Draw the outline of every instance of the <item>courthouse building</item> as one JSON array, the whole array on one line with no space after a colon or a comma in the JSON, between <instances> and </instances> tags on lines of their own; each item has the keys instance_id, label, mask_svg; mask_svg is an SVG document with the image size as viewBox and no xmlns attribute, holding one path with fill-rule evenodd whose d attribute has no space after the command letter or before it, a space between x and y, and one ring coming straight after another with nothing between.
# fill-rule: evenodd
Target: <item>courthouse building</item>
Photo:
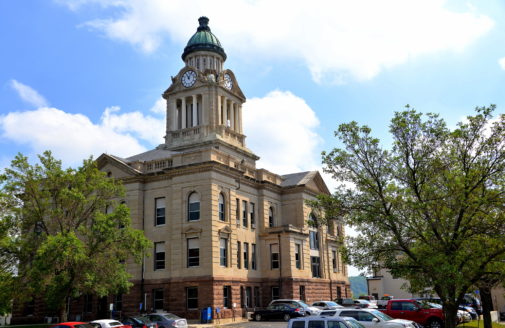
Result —
<instances>
[{"instance_id":1,"label":"courthouse building","mask_svg":"<svg viewBox=\"0 0 505 328\"><path fill-rule=\"evenodd\" d=\"M70 318L92 319L106 314L110 303L123 314L138 313L141 308L146 311L168 311L190 318L196 318L203 307L219 308L221 317L241 316L250 308L267 306L273 298L294 298L310 302L351 296L346 267L341 258L339 248L344 229L338 221L329 227L311 228L307 222L312 218L310 208L305 202L319 194L330 192L318 171L279 175L255 166L259 157L246 147L246 137L243 130L242 106L246 99L233 72L225 67L226 54L218 39L211 31L206 17L200 17L198 30L190 39L182 54L183 66L163 93L166 104L166 129L165 142L152 150L126 158L104 154L97 159L99 168L113 177L123 181L127 191L124 201L130 209L134 228L142 229L152 242L152 256L145 258L142 264L127 263L134 285L126 294L97 299L91 296L72 302Z\"/></svg>"}]
</instances>

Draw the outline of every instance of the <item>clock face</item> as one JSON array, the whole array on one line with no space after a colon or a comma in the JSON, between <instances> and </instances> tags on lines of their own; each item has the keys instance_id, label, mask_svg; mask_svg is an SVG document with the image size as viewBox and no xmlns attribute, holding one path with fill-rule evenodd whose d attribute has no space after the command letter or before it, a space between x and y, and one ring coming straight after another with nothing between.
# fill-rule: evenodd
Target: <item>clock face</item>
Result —
<instances>
[{"instance_id":1,"label":"clock face","mask_svg":"<svg viewBox=\"0 0 505 328\"><path fill-rule=\"evenodd\" d=\"M181 80L184 87L191 87L196 81L196 72L195 72L191 70L187 70L183 75Z\"/></svg>"},{"instance_id":2,"label":"clock face","mask_svg":"<svg viewBox=\"0 0 505 328\"><path fill-rule=\"evenodd\" d=\"M229 74L225 74L224 77L224 85L226 89L231 90L231 89L233 85L232 79L230 75Z\"/></svg>"}]
</instances>

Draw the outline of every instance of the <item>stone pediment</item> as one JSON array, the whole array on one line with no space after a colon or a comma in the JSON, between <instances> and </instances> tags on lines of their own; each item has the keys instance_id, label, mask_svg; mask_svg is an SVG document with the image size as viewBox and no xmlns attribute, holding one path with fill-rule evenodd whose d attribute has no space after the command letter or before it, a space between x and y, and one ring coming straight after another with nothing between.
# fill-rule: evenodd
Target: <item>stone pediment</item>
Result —
<instances>
[{"instance_id":1,"label":"stone pediment","mask_svg":"<svg viewBox=\"0 0 505 328\"><path fill-rule=\"evenodd\" d=\"M110 172L112 177L117 178L124 178L136 176L141 175L141 171L140 171L129 165L122 159L115 156L106 154L103 154L98 157L96 161L98 169L105 172Z\"/></svg>"},{"instance_id":2,"label":"stone pediment","mask_svg":"<svg viewBox=\"0 0 505 328\"><path fill-rule=\"evenodd\" d=\"M223 227L218 230L218 233L221 235L228 235L232 233L232 229L227 225Z\"/></svg>"},{"instance_id":3,"label":"stone pediment","mask_svg":"<svg viewBox=\"0 0 505 328\"><path fill-rule=\"evenodd\" d=\"M202 230L201 227L190 225L183 230L183 234L188 235L190 235L201 234Z\"/></svg>"}]
</instances>

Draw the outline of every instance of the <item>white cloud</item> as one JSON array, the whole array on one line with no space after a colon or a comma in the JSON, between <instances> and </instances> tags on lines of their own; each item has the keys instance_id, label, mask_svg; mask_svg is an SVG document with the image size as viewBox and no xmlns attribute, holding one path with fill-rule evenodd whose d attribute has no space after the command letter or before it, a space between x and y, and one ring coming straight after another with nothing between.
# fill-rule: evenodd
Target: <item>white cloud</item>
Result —
<instances>
[{"instance_id":1,"label":"white cloud","mask_svg":"<svg viewBox=\"0 0 505 328\"><path fill-rule=\"evenodd\" d=\"M446 7L447 0L358 0L354 1L338 0L293 1L289 0L270 1L264 0L218 0L214 1L200 0L188 2L184 0L153 0L149 1L133 0L57 0L74 9L87 3L118 7L118 12L86 23L86 25L104 32L110 38L129 42L147 52L155 51L166 36L183 46L196 29L198 15L206 15L211 19L210 26L222 43L226 51L256 59L269 58L300 60L308 67L316 81L344 82L350 79L363 80L371 79L383 70L406 62L417 56L448 51L460 51L488 32L494 25L492 19L477 12L475 8L469 6L466 11L452 11Z\"/></svg>"},{"instance_id":2,"label":"white cloud","mask_svg":"<svg viewBox=\"0 0 505 328\"><path fill-rule=\"evenodd\" d=\"M498 62L500 66L504 71L505 69L505 57L504 57L500 59L499 60Z\"/></svg>"},{"instance_id":3,"label":"white cloud","mask_svg":"<svg viewBox=\"0 0 505 328\"><path fill-rule=\"evenodd\" d=\"M313 170L319 166L318 155L319 151L317 147L322 139L315 131L319 122L314 112L303 99L287 91L273 91L262 98L252 98L245 103L243 109L243 116L244 132L247 136L246 145L261 158L256 167L263 167L277 174L284 174L307 170Z\"/></svg>"},{"instance_id":4,"label":"white cloud","mask_svg":"<svg viewBox=\"0 0 505 328\"><path fill-rule=\"evenodd\" d=\"M19 82L15 80L11 80L10 86L16 91L21 99L26 102L36 107L47 107L48 105L46 99L35 90L29 86Z\"/></svg>"},{"instance_id":5,"label":"white cloud","mask_svg":"<svg viewBox=\"0 0 505 328\"><path fill-rule=\"evenodd\" d=\"M104 129L108 129L117 133L125 133L129 134L132 133L136 136L152 145L157 145L164 142L163 138L165 131L165 122L164 118L158 118L150 116L146 116L142 113L137 111L121 114L116 114L121 109L115 106L113 107L106 108L101 118L101 125Z\"/></svg>"}]
</instances>

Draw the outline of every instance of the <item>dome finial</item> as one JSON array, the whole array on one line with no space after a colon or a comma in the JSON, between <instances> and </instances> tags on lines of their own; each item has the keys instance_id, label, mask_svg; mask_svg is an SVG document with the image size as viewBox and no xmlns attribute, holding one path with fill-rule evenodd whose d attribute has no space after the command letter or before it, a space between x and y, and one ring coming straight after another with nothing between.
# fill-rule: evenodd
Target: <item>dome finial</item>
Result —
<instances>
[{"instance_id":1,"label":"dome finial","mask_svg":"<svg viewBox=\"0 0 505 328\"><path fill-rule=\"evenodd\" d=\"M210 31L210 28L208 26L209 19L207 17L203 16L199 18L198 21L200 25L199 26L197 29L197 31Z\"/></svg>"}]
</instances>

